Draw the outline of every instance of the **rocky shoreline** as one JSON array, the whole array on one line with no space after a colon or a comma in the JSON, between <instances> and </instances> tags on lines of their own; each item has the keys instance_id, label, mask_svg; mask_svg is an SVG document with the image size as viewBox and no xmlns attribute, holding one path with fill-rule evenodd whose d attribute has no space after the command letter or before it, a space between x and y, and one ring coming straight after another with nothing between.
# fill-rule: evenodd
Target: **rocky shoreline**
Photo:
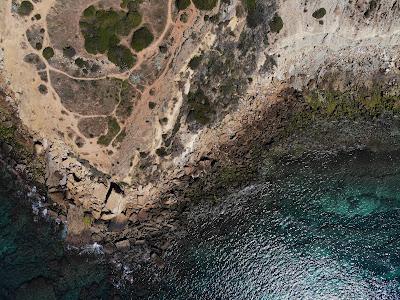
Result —
<instances>
[{"instance_id":1,"label":"rocky shoreline","mask_svg":"<svg viewBox=\"0 0 400 300\"><path fill-rule=\"evenodd\" d=\"M356 9L319 1L330 13L318 21L309 10L318 7L296 4L304 16L299 22L303 27L289 21L294 8L287 2L272 1L270 5L257 2L254 6L238 1L223 1L220 12L203 16L196 13L194 23L200 33L190 42L189 31L183 33L182 47L170 64L172 84L160 88L160 115L153 114L156 104L145 103L146 113L156 118L155 132L158 136L151 143L151 150L140 151L130 144L141 140L141 130L150 132L148 122L140 117L132 141L127 140L121 160L114 160L113 153L102 148L100 152L112 165L108 175L83 157L91 157L92 153L82 153L66 143L68 132L41 122L37 116L30 117L29 99L25 99L25 120L55 135L48 141L44 132L32 132L23 126L20 117L20 98L10 90L11 82L1 81L0 98L0 153L3 161L14 173L33 185L50 200L46 207L49 217L67 224L65 244L78 249L91 245L103 253L119 277L131 282L133 272L149 267L154 274L165 266L165 253L182 235L187 225L186 215L201 201L218 202L220 198L256 180L262 180L266 164L273 171L275 162L288 157L300 157L310 152L349 151L356 148L380 149L383 145L398 148L400 102L398 66L396 22L399 10L395 1L391 9L388 3L371 9L364 5ZM112 172L119 169L120 162L130 175L123 180ZM53 116L75 118L63 109ZM372 36L368 27L371 23L382 36ZM58 109L61 104L53 98L50 103ZM388 27L393 35L386 34ZM349 38L342 43L343 36Z\"/></svg>"},{"instance_id":2,"label":"rocky shoreline","mask_svg":"<svg viewBox=\"0 0 400 300\"><path fill-rule=\"evenodd\" d=\"M284 89L276 96L279 101L253 115L254 120L243 125L240 132L226 143L222 143L207 153L198 156L198 160L190 165L186 165L184 173L171 179L171 184L162 187L151 207L137 208L136 204L132 206L125 200L124 186L112 182L109 177L90 166L87 162L74 158L73 154L54 144L48 146L45 142L25 141L32 152L28 158L17 153L3 150L13 146L3 141L2 147L7 163L14 171L31 179L33 173L40 173L35 182L41 182L40 191L47 191L51 204L47 207L49 215L68 224L67 244L79 247L97 242L111 261L137 264L152 264L160 268L164 266L163 255L185 227L185 213L192 206L201 201L216 201L224 195L249 183L255 178L260 179L260 164L287 156L302 155L310 151L345 151L360 147L379 147L376 141L380 139L396 139L397 118L394 111L386 111L384 105L378 116L372 117L366 114L356 120L350 120L345 116L336 116L330 120L325 117L323 108L317 114L322 118L318 121L303 93L290 88ZM299 124L298 117L301 113L304 119L311 115L315 120L311 125L306 122ZM13 119L13 126L20 126L17 119ZM20 128L16 133L28 136ZM100 202L95 202L103 195L108 195ZM37 161L42 161L38 169ZM374 132L380 132L378 137Z\"/></svg>"},{"instance_id":3,"label":"rocky shoreline","mask_svg":"<svg viewBox=\"0 0 400 300\"><path fill-rule=\"evenodd\" d=\"M266 168L273 173L276 163L285 159L296 159L311 153L347 152L356 149L383 150L382 145L391 148L386 150L400 149L399 137L400 131L400 122L397 110L384 105L371 116L368 111L354 119L338 114L327 118L325 108L319 107L316 112L305 96L310 93L284 88L275 96L278 100L275 104L259 110L247 124L242 124L241 131L232 138L207 152L199 154L192 164L185 166L185 172L173 177L169 185L162 186L152 206L140 209L131 206L125 201L124 186L111 182L109 177L93 168L86 162L75 159L73 155L62 149L55 151L54 144L48 146L43 142L34 142L34 138L25 140L28 151L17 152L13 151L5 152L4 149L10 149L12 142L19 141L18 136L29 137L16 119L11 119L16 135L2 142L2 160L24 181L37 185L40 193L48 195L49 201L43 208L51 219L64 222L68 229L65 244L68 253L99 253L102 260L106 261L114 280L114 286L121 290L131 285L137 287L152 281L152 277L161 272L165 265L165 255L185 233L188 223L187 217L201 202L216 203L227 194L234 192L256 181L262 180ZM85 202L77 203L73 199L88 199L77 192L80 184L83 195L93 195L102 185L101 195L107 195L101 210L85 207ZM100 216L96 219L93 215L97 210ZM54 158L53 153L64 153ZM33 180L33 174L41 174ZM68 185L72 180L75 185ZM87 190L88 183L92 190ZM311 124L307 118L312 118ZM138 280L137 274L142 274ZM42 162L39 166L36 161Z\"/></svg>"}]
</instances>

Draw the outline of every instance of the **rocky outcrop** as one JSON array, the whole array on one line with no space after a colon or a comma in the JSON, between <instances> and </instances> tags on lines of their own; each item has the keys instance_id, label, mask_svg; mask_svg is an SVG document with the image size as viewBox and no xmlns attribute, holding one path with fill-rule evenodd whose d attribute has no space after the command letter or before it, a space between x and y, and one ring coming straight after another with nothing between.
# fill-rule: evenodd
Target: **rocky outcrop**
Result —
<instances>
[{"instance_id":1,"label":"rocky outcrop","mask_svg":"<svg viewBox=\"0 0 400 300\"><path fill-rule=\"evenodd\" d=\"M74 157L72 153L68 151L66 147L56 143L52 143L47 150L46 159L47 163L46 176L46 183L48 187L49 194L57 203L57 198L61 194L72 204L83 208L84 211L91 213L95 219L100 219L102 212L109 210L106 206L106 197L109 187L109 180L102 174L100 174L84 164Z\"/></svg>"}]
</instances>

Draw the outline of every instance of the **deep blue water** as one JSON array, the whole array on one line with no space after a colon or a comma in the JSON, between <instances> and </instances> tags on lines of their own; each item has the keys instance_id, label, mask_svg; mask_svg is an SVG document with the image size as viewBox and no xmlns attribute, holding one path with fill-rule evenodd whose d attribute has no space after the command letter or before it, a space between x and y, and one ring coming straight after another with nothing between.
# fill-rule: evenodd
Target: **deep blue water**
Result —
<instances>
[{"instance_id":1,"label":"deep blue water","mask_svg":"<svg viewBox=\"0 0 400 300\"><path fill-rule=\"evenodd\" d=\"M183 235L166 257L166 267L150 276L151 280L142 286L125 284L125 290L121 290L122 299L164 299L168 300L195 299L400 299L400 152L381 152L355 151L350 153L332 154L311 154L301 159L287 159L276 162L266 159L259 181L227 197L216 204L204 203L194 208L188 216L189 225ZM58 233L51 227L33 222L30 214L21 214L9 200L0 202L0 220L1 238L0 293L10 293L14 290L21 291L20 284L32 283L44 285L33 278L46 278L46 282L53 287L42 288L62 299L90 299L89 295L97 294L98 299L110 299L109 292L111 288L104 269L87 258L66 256L58 240L47 238ZM146 278L144 273L136 272L136 279ZM44 267L50 262L54 264L53 268ZM4 198L6 192L3 187L0 194ZM63 272L58 269L60 265L64 266Z\"/></svg>"}]
</instances>

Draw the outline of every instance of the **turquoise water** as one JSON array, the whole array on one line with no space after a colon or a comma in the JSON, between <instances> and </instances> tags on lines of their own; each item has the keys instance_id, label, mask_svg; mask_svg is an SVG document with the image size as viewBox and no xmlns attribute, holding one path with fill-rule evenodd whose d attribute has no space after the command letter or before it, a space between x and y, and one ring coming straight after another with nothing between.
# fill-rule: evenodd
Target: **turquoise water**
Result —
<instances>
[{"instance_id":1,"label":"turquoise water","mask_svg":"<svg viewBox=\"0 0 400 300\"><path fill-rule=\"evenodd\" d=\"M122 299L164 299L168 300L191 299L261 299L265 300L296 299L400 299L400 152L383 152L355 151L350 153L332 154L311 154L301 159L285 159L278 162L266 161L263 171L264 176L257 182L227 197L216 204L204 203L192 209L186 219L188 225L166 258L166 266L162 271L136 269L134 284L126 283L120 293ZM61 244L58 229L46 223L34 222L30 206L21 206L18 201L10 201L10 187L3 178L0 193L0 226L1 230L0 249L0 299L12 299L15 294L26 300L26 290L34 290L47 296L34 299L45 299L49 295L58 299L112 299L112 288L105 265L86 257L66 255Z\"/></svg>"},{"instance_id":2,"label":"turquoise water","mask_svg":"<svg viewBox=\"0 0 400 300\"><path fill-rule=\"evenodd\" d=\"M156 290L146 296L150 299L348 299L400 299L400 153L374 153L366 151L357 151L351 153L335 155L311 155L301 160L286 160L274 165L269 164L264 171L266 175L260 182L244 189L238 193L230 196L217 205L203 205L189 215L189 231L169 255L170 263L161 276L161 283Z\"/></svg>"}]
</instances>

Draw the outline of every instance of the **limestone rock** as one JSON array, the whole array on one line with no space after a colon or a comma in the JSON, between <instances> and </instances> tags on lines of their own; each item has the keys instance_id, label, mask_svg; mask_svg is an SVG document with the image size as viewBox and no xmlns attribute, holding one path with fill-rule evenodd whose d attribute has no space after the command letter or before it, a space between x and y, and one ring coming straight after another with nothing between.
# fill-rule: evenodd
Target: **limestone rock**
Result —
<instances>
[{"instance_id":1,"label":"limestone rock","mask_svg":"<svg viewBox=\"0 0 400 300\"><path fill-rule=\"evenodd\" d=\"M117 214L105 214L101 215L101 220L106 221L107 221L111 220L117 216Z\"/></svg>"},{"instance_id":2,"label":"limestone rock","mask_svg":"<svg viewBox=\"0 0 400 300\"><path fill-rule=\"evenodd\" d=\"M117 215L123 212L126 208L127 201L125 197L121 194L117 193L113 190L110 195L108 199L105 207L107 211L109 211L113 214Z\"/></svg>"}]
</instances>

